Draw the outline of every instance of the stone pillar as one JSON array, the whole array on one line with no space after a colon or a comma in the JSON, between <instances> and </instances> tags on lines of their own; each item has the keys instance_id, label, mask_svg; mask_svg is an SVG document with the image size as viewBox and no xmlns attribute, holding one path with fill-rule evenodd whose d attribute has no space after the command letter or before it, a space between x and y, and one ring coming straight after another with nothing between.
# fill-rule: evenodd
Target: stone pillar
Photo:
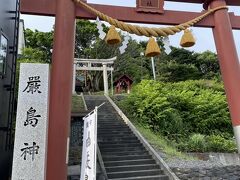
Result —
<instances>
[{"instance_id":1,"label":"stone pillar","mask_svg":"<svg viewBox=\"0 0 240 180\"><path fill-rule=\"evenodd\" d=\"M73 66L73 77L72 81L73 79L72 90L72 94L76 94L75 88L76 84L76 64L74 61Z\"/></svg>"},{"instance_id":2,"label":"stone pillar","mask_svg":"<svg viewBox=\"0 0 240 180\"><path fill-rule=\"evenodd\" d=\"M113 96L114 94L114 92L113 87L114 89L113 84L113 70L111 70L111 92Z\"/></svg>"},{"instance_id":3,"label":"stone pillar","mask_svg":"<svg viewBox=\"0 0 240 180\"><path fill-rule=\"evenodd\" d=\"M70 125L71 109L72 84L74 52L75 38L75 6L72 0L56 0L56 13L55 24L54 41L53 48L52 65L51 72L50 95L49 124L49 128L48 133L49 137L48 140L47 163L47 173L46 180L67 180L67 170L69 134Z\"/></svg>"},{"instance_id":4,"label":"stone pillar","mask_svg":"<svg viewBox=\"0 0 240 180\"><path fill-rule=\"evenodd\" d=\"M107 68L107 64L105 63L103 63L103 74L104 88L104 93L105 95L109 95L108 88L108 83Z\"/></svg>"},{"instance_id":5,"label":"stone pillar","mask_svg":"<svg viewBox=\"0 0 240 180\"><path fill-rule=\"evenodd\" d=\"M221 72L224 83L225 90L229 107L230 113L238 148L238 152L240 152L240 69L238 57L233 36L231 24L227 9L222 9L215 12L213 16L214 16L214 20L215 26L213 30L214 37L219 60ZM225 0L214 0L210 3L210 7L213 8L221 6L225 6L226 4Z\"/></svg>"}]
</instances>

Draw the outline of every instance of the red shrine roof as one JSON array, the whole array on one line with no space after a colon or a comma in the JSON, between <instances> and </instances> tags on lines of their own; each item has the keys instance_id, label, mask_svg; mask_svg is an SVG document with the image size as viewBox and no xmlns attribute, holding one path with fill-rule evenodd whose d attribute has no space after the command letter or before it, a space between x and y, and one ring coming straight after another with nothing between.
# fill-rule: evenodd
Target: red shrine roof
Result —
<instances>
[{"instance_id":1,"label":"red shrine roof","mask_svg":"<svg viewBox=\"0 0 240 180\"><path fill-rule=\"evenodd\" d=\"M114 80L114 85L115 85L119 82L123 80L126 80L130 82L131 85L133 82L133 81L130 77L126 75L122 75L122 76L115 81Z\"/></svg>"}]
</instances>

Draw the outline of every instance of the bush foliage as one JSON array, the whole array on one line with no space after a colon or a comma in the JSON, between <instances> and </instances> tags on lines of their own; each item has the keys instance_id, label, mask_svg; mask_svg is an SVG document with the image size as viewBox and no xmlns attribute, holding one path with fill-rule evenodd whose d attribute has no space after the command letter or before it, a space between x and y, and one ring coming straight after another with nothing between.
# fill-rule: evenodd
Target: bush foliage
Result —
<instances>
[{"instance_id":1,"label":"bush foliage","mask_svg":"<svg viewBox=\"0 0 240 180\"><path fill-rule=\"evenodd\" d=\"M216 149L215 146L220 142L225 143L224 147L233 147L226 140L233 136L232 128L228 108L224 91L222 84L214 81L207 80L192 80L173 83L158 82L149 80L144 80L133 88L132 93L122 102L127 110L131 110L131 113L135 116L139 123L151 129L156 132L160 132L160 133L178 144L180 149L185 149L181 146L188 146L190 151L226 151L227 148ZM222 142L220 139L219 133L221 134ZM189 142L187 143L181 143L183 142Z\"/></svg>"}]
</instances>

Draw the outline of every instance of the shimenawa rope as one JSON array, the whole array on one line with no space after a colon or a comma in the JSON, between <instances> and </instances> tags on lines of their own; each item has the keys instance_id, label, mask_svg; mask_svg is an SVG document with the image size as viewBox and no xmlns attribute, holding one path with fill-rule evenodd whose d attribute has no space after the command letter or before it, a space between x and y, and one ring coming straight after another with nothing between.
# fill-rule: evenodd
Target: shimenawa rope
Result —
<instances>
[{"instance_id":1,"label":"shimenawa rope","mask_svg":"<svg viewBox=\"0 0 240 180\"><path fill-rule=\"evenodd\" d=\"M140 27L142 26L128 24L108 16L93 8L87 4L80 0L73 0L76 4L84 8L90 12L94 14L110 24L115 26L115 27L127 32L141 36L145 36L150 37L154 36L155 37L173 35L192 26L200 21L204 18L218 10L223 9L228 9L228 7L226 6L222 6L212 9L210 9L205 13L197 17L192 20L186 22L175 26L166 27L162 28L156 28Z\"/></svg>"}]
</instances>

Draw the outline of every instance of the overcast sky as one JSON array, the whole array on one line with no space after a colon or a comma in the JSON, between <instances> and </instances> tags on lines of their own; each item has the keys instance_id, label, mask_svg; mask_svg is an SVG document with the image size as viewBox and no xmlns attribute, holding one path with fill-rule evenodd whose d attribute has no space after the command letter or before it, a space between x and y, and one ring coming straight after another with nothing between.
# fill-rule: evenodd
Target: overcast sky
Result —
<instances>
[{"instance_id":1,"label":"overcast sky","mask_svg":"<svg viewBox=\"0 0 240 180\"><path fill-rule=\"evenodd\" d=\"M197 41L195 46L187 49L192 50L198 52L202 52L208 50L212 50L210 51L216 52L216 50L211 29L207 28L192 28L193 30L194 35ZM33 30L37 29L37 30L46 32L51 31L54 23L54 17L33 16L27 15L21 15L22 20L24 18L25 28L29 28ZM190 11L194 12L198 12L202 11L202 5L193 4L185 3L181 3L165 2L164 7L164 9L169 10ZM128 0L126 3L126 0L89 0L87 1L91 3L102 4L116 5L123 6L135 7L136 1L137 0ZM178 33L178 34L171 36L170 37L170 44L174 46L179 47L179 43L182 35L182 33ZM234 30L233 32L236 45L238 52L239 56L240 54L240 31L236 31ZM229 10L230 12L234 12L235 14L240 16L240 7L230 7ZM133 36L135 37L133 38L139 39L142 37ZM156 26L154 25L146 25L149 26Z\"/></svg>"}]
</instances>

